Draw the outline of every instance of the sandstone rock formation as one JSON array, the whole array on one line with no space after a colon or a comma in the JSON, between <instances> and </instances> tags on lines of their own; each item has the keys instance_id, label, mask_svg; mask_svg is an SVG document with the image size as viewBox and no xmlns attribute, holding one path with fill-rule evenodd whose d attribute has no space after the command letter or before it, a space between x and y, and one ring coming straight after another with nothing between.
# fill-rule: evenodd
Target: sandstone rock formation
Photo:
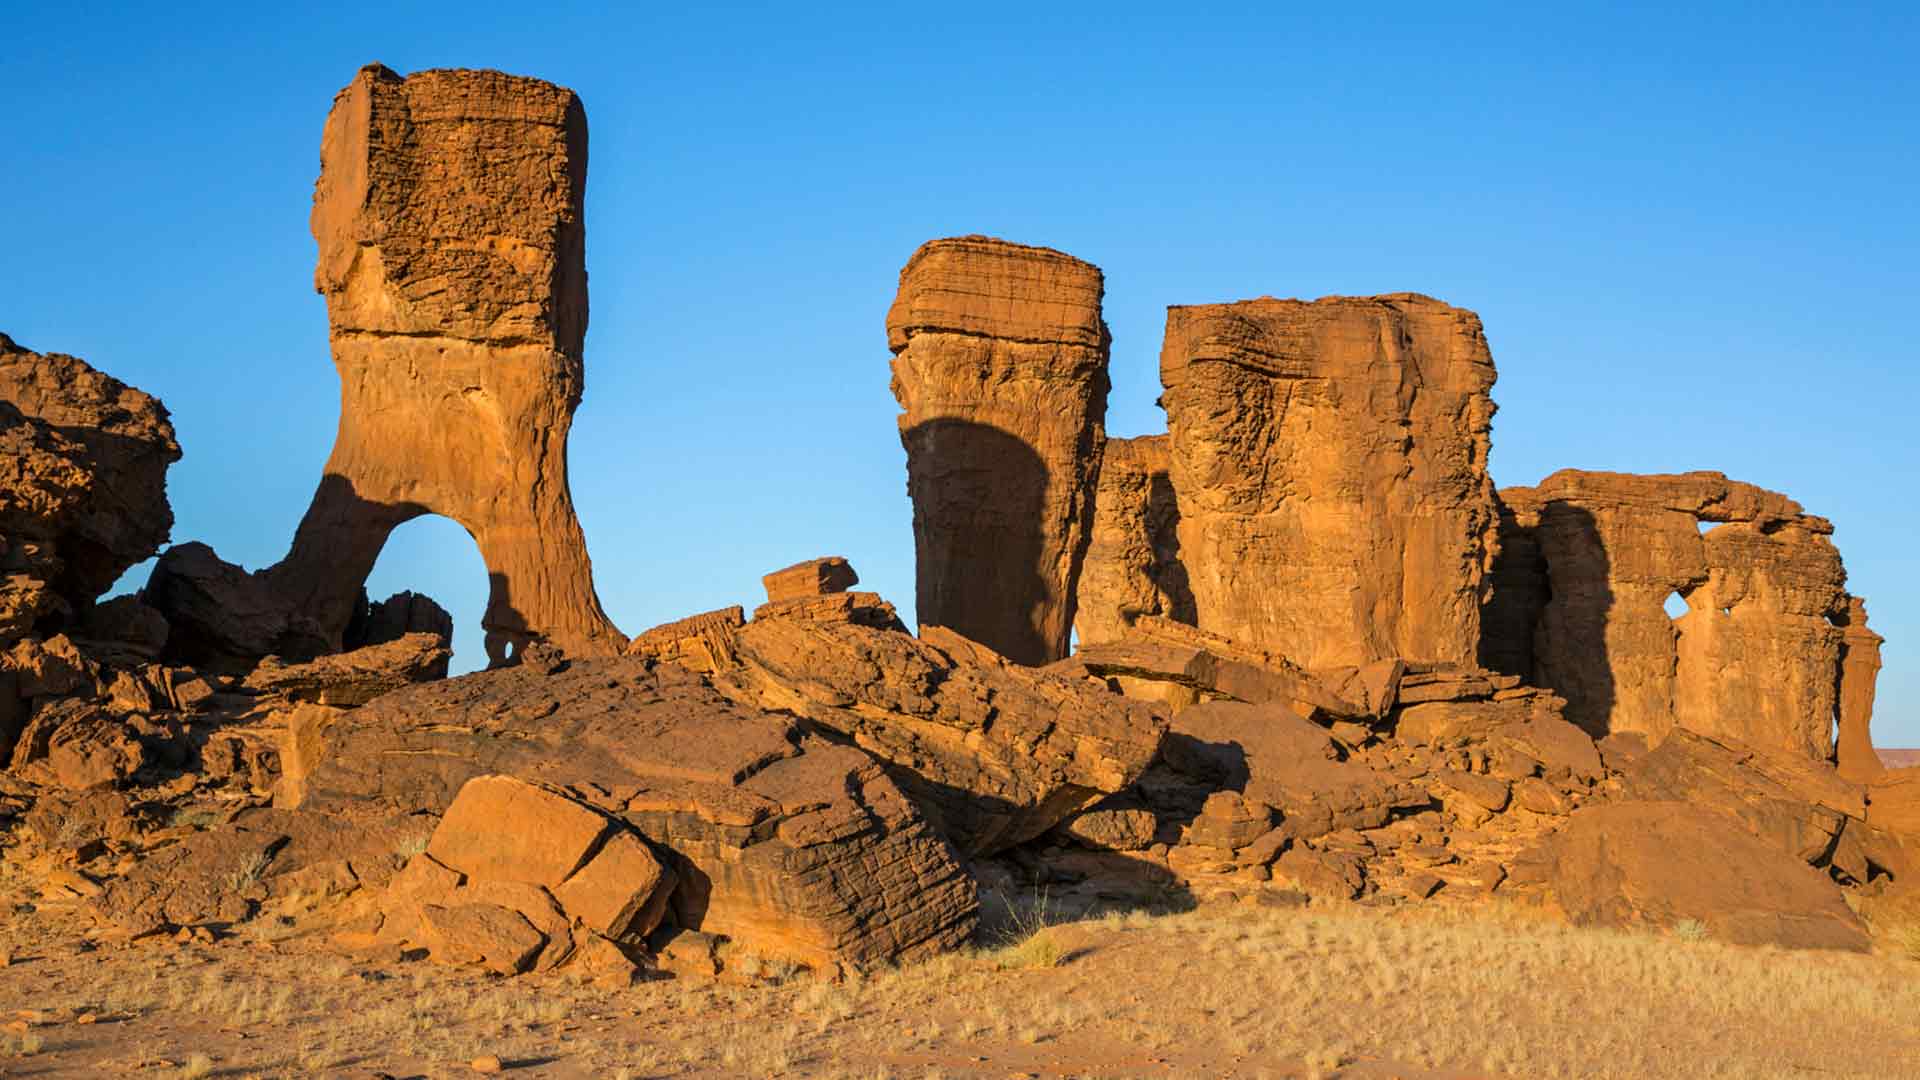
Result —
<instances>
[{"instance_id":1,"label":"sandstone rock formation","mask_svg":"<svg viewBox=\"0 0 1920 1080\"><path fill-rule=\"evenodd\" d=\"M844 556L829 556L804 561L763 576L763 583L770 603L810 596L826 595L845 592L860 580Z\"/></svg>"},{"instance_id":2,"label":"sandstone rock formation","mask_svg":"<svg viewBox=\"0 0 1920 1080\"><path fill-rule=\"evenodd\" d=\"M1478 317L1421 295L1399 294L1370 298L1332 297L1313 302L1268 299L1170 308L1160 368L1171 439L1171 477L1179 499L1179 546L1200 627L1284 656L1309 669L1355 666L1393 657L1469 664L1477 657L1483 572L1495 519L1494 489L1487 474L1494 369Z\"/></svg>"},{"instance_id":3,"label":"sandstone rock formation","mask_svg":"<svg viewBox=\"0 0 1920 1080\"><path fill-rule=\"evenodd\" d=\"M1831 758L1842 633L1833 623L1848 611L1844 569L1828 537L1833 527L1784 496L1708 472L1642 476L1562 470L1533 488L1509 488L1500 494L1510 513L1502 539L1530 561L1529 545L1536 545L1546 584L1525 581L1525 567L1495 576L1521 584L1490 602L1489 622L1498 652L1508 664L1523 658L1526 627L1532 627L1528 668L1514 671L1566 697L1568 717L1598 737L1613 732L1639 732L1657 742L1676 726L1823 759ZM1687 614L1670 619L1663 606L1676 592L1686 600Z\"/></svg>"},{"instance_id":4,"label":"sandstone rock formation","mask_svg":"<svg viewBox=\"0 0 1920 1080\"><path fill-rule=\"evenodd\" d=\"M887 322L894 396L903 410L898 422L908 461L908 491L914 505L918 619L923 624L949 627L1021 664L1040 665L1067 655L1075 605L1075 584L1087 545L1104 431L1109 334L1100 314L1104 283L1098 268L1056 251L974 236L930 241L907 262Z\"/></svg>"},{"instance_id":5,"label":"sandstone rock formation","mask_svg":"<svg viewBox=\"0 0 1920 1080\"><path fill-rule=\"evenodd\" d=\"M1679 802L1630 802L1580 810L1552 843L1552 887L1555 901L1574 924L1673 930L1682 920L1700 921L1714 938L1736 944L1771 944L1797 948L1831 948L1865 951L1869 943L1864 928L1837 891L1821 874L1749 835L1724 827L1722 818L1708 810Z\"/></svg>"},{"instance_id":6,"label":"sandstone rock formation","mask_svg":"<svg viewBox=\"0 0 1920 1080\"><path fill-rule=\"evenodd\" d=\"M54 632L81 614L131 566L151 556L166 542L173 520L165 489L166 468L182 456L166 408L157 400L98 371L76 357L56 353L36 354L0 333L0 441L6 465L0 467L0 644L40 627Z\"/></svg>"},{"instance_id":7,"label":"sandstone rock formation","mask_svg":"<svg viewBox=\"0 0 1920 1080\"><path fill-rule=\"evenodd\" d=\"M678 927L731 937L743 949L821 967L860 967L923 956L954 946L973 932L976 910L973 889L949 848L870 756L805 733L792 717L734 704L684 667L636 658L531 663L420 686L386 696L364 707L321 718L305 756L316 760L282 791L305 812L347 817L445 811L476 776L501 775L558 792L630 827L664 854L677 879L666 916ZM545 843L545 831L495 837L496 848Z\"/></svg>"},{"instance_id":8,"label":"sandstone rock formation","mask_svg":"<svg viewBox=\"0 0 1920 1080\"><path fill-rule=\"evenodd\" d=\"M735 634L715 683L737 701L789 713L847 738L890 765L890 774L944 834L967 854L984 855L1035 838L1072 813L1133 783L1154 759L1167 723L1153 708L1061 675L1030 670L958 645L950 647L842 617L822 618L764 609Z\"/></svg>"},{"instance_id":9,"label":"sandstone rock formation","mask_svg":"<svg viewBox=\"0 0 1920 1080\"><path fill-rule=\"evenodd\" d=\"M491 660L542 637L578 655L612 654L625 644L600 607L568 486L566 446L572 416L581 399L587 302L582 205L587 160L585 113L573 92L546 82L488 71L434 70L403 78L375 64L363 69L336 98L326 125L311 221L320 252L314 282L328 302L332 349L342 388L339 434L318 490L284 562L262 573L273 593L313 619L336 646L352 621L361 588L391 530L413 517L434 512L459 522L472 534L488 567L492 591L483 624Z\"/></svg>"},{"instance_id":10,"label":"sandstone rock formation","mask_svg":"<svg viewBox=\"0 0 1920 1080\"><path fill-rule=\"evenodd\" d=\"M1075 628L1081 646L1118 639L1141 615L1162 616L1185 624L1194 622L1193 602L1179 554L1179 507L1171 481L1168 436L1161 435L1107 440L1101 460L1090 541L1078 583Z\"/></svg>"},{"instance_id":11,"label":"sandstone rock formation","mask_svg":"<svg viewBox=\"0 0 1920 1080\"><path fill-rule=\"evenodd\" d=\"M1837 764L1840 774L1846 779L1859 783L1871 782L1887 770L1872 746L1871 725L1877 678L1881 665L1881 646L1885 639L1869 628L1865 600L1851 596L1846 614L1841 621L1842 632L1838 694Z\"/></svg>"}]
</instances>

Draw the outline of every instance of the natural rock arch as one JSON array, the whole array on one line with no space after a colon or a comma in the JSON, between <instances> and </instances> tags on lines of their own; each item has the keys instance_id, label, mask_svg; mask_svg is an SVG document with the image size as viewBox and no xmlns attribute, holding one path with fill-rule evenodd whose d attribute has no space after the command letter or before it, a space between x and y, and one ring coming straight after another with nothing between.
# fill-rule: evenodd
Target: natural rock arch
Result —
<instances>
[{"instance_id":1,"label":"natural rock arch","mask_svg":"<svg viewBox=\"0 0 1920 1080\"><path fill-rule=\"evenodd\" d=\"M350 618L363 584L393 528L424 513L437 513L463 525L478 543L492 583L484 625L489 655L503 662L509 645L545 638L573 653L610 654L625 642L601 608L568 486L566 439L583 390L587 302L582 204L586 170L586 125L579 98L561 86L489 71L425 71L406 78L370 64L337 97L326 124L311 224L319 249L315 286L327 299L333 357L341 379L341 414L334 450L286 559L263 573L274 592L314 618L336 640Z\"/></svg>"}]
</instances>

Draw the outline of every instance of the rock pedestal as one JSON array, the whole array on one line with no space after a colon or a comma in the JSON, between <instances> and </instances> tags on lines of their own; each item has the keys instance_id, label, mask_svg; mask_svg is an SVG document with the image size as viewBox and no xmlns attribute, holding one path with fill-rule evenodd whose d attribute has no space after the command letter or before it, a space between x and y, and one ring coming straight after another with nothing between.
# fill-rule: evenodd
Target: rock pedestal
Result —
<instances>
[{"instance_id":1,"label":"rock pedestal","mask_svg":"<svg viewBox=\"0 0 1920 1080\"><path fill-rule=\"evenodd\" d=\"M1308 669L1354 666L1393 657L1472 664L1477 654L1482 578L1496 516L1494 490L1486 470L1495 371L1477 315L1422 296L1399 294L1380 297L1253 301L1170 308L1160 368L1171 439L1171 477L1179 498L1179 543L1199 627L1290 658Z\"/></svg>"},{"instance_id":2,"label":"rock pedestal","mask_svg":"<svg viewBox=\"0 0 1920 1080\"><path fill-rule=\"evenodd\" d=\"M1869 629L1864 598L1851 597L1842 629L1838 698L1837 762L1841 776L1856 783L1869 783L1887 771L1874 749L1871 733L1871 721L1878 673L1881 667L1881 647L1885 638Z\"/></svg>"},{"instance_id":3,"label":"rock pedestal","mask_svg":"<svg viewBox=\"0 0 1920 1080\"><path fill-rule=\"evenodd\" d=\"M922 625L947 626L1021 664L1039 665L1067 656L1075 604L1074 587L1087 544L1104 430L1109 335L1100 314L1104 280L1098 268L1059 252L976 236L930 241L905 266L887 324L901 437L907 453L917 558L917 614Z\"/></svg>"},{"instance_id":4,"label":"rock pedestal","mask_svg":"<svg viewBox=\"0 0 1920 1080\"><path fill-rule=\"evenodd\" d=\"M411 518L432 512L456 520L474 536L490 574L490 597L483 623L492 660L541 637L575 654L611 654L625 645L596 599L586 547L569 494L566 448L571 418L581 399L587 306L582 199L586 175L586 122L579 99L561 86L489 71L435 70L403 78L376 64L363 69L337 97L325 128L311 224L319 249L315 286L327 299L332 349L342 388L340 428L322 480L285 561L265 572L275 591L338 639L353 618L361 588L391 530Z\"/></svg>"}]
</instances>

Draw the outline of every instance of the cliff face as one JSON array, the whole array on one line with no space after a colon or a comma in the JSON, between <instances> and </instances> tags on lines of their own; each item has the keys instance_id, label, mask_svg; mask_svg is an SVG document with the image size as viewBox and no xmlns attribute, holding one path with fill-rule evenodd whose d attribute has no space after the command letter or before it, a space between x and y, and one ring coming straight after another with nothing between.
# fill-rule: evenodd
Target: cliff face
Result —
<instances>
[{"instance_id":1,"label":"cliff face","mask_svg":"<svg viewBox=\"0 0 1920 1080\"><path fill-rule=\"evenodd\" d=\"M572 91L542 81L487 71L425 71L403 78L377 65L363 69L336 98L325 128L311 223L320 250L314 283L328 303L331 344L342 392L339 432L318 491L285 561L265 573L275 593L309 613L337 640L353 616L360 588L392 528L416 516L436 512L460 523L475 536L492 586L484 624L489 654L500 661L509 647L543 637L577 654L612 653L624 643L600 607L568 487L566 441L584 381L582 346L588 317L582 204L587 162L585 113Z\"/></svg>"},{"instance_id":2,"label":"cliff face","mask_svg":"<svg viewBox=\"0 0 1920 1080\"><path fill-rule=\"evenodd\" d=\"M1075 629L1082 646L1119 639L1141 615L1163 616L1185 624L1193 622L1193 603L1178 547L1179 506L1171 481L1168 436L1160 435L1107 440L1100 468L1091 538L1078 587Z\"/></svg>"},{"instance_id":3,"label":"cliff face","mask_svg":"<svg viewBox=\"0 0 1920 1080\"><path fill-rule=\"evenodd\" d=\"M1499 619L1509 640L1518 626L1533 625L1529 675L1568 699L1567 716L1593 734L1639 732L1658 742L1675 727L1823 759L1832 756L1843 634L1838 625L1850 609L1840 557L1828 538L1832 526L1785 496L1709 472L1647 476L1562 470L1535 487L1501 490L1511 518L1502 540L1539 549L1533 585L1522 567L1511 572L1516 587ZM1685 614L1671 618L1664 607L1675 593L1685 600Z\"/></svg>"},{"instance_id":4,"label":"cliff face","mask_svg":"<svg viewBox=\"0 0 1920 1080\"><path fill-rule=\"evenodd\" d=\"M1350 667L1393 656L1470 663L1478 651L1482 581L1497 509L1487 468L1494 368L1477 316L1420 295L1305 301L1267 299L1170 309L1160 369L1170 433L1172 486L1179 496L1179 545L1200 627L1284 655L1309 668Z\"/></svg>"},{"instance_id":5,"label":"cliff face","mask_svg":"<svg viewBox=\"0 0 1920 1080\"><path fill-rule=\"evenodd\" d=\"M978 236L928 242L906 263L887 323L901 438L908 457L908 490L914 506L919 621L949 627L1022 664L1042 664L1067 656L1075 604L1074 587L1087 546L1104 432L1109 337L1100 313L1104 279L1096 267L1058 252Z\"/></svg>"}]
</instances>

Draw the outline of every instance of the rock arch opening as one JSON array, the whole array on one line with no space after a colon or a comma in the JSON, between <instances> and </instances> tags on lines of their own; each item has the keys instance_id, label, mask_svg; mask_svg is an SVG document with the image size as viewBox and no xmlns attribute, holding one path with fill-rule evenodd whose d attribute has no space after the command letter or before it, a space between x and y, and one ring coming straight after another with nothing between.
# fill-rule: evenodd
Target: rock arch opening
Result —
<instances>
[{"instance_id":1,"label":"rock arch opening","mask_svg":"<svg viewBox=\"0 0 1920 1080\"><path fill-rule=\"evenodd\" d=\"M449 673L462 674L488 667L482 622L490 593L489 572L475 540L465 528L448 517L426 513L398 526L388 537L365 584L365 592L374 602L407 591L432 597L453 617L452 647L454 654Z\"/></svg>"}]
</instances>

